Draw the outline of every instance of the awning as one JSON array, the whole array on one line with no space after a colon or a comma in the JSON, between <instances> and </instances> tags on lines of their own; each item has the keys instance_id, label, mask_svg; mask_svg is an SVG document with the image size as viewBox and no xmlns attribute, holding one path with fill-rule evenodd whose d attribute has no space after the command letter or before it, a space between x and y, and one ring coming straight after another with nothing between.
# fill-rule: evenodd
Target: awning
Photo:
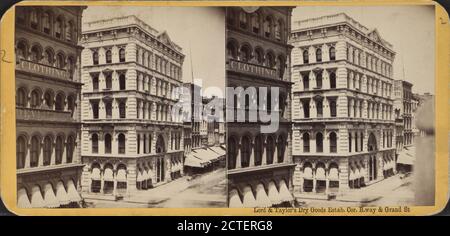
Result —
<instances>
[{"instance_id":1,"label":"awning","mask_svg":"<svg viewBox=\"0 0 450 236\"><path fill-rule=\"evenodd\" d=\"M230 192L229 207L230 208L244 208L243 203L242 203L237 190L236 189L232 189Z\"/></svg>"},{"instance_id":2,"label":"awning","mask_svg":"<svg viewBox=\"0 0 450 236\"><path fill-rule=\"evenodd\" d=\"M186 166L202 168L204 163L203 160L191 154L188 154L185 160L185 161L184 165Z\"/></svg>"},{"instance_id":3,"label":"awning","mask_svg":"<svg viewBox=\"0 0 450 236\"><path fill-rule=\"evenodd\" d=\"M350 168L349 179L349 180L353 180L356 179L355 170L351 169Z\"/></svg>"},{"instance_id":4,"label":"awning","mask_svg":"<svg viewBox=\"0 0 450 236\"><path fill-rule=\"evenodd\" d=\"M137 180L135 181L140 182L145 180L144 173L145 171L138 170L137 173Z\"/></svg>"},{"instance_id":5,"label":"awning","mask_svg":"<svg viewBox=\"0 0 450 236\"><path fill-rule=\"evenodd\" d=\"M398 157L397 162L399 164L409 165L413 165L414 163L415 156L414 156L407 152L400 152Z\"/></svg>"},{"instance_id":6,"label":"awning","mask_svg":"<svg viewBox=\"0 0 450 236\"><path fill-rule=\"evenodd\" d=\"M104 171L104 175L103 177L104 181L112 181L114 180L113 171L111 168L106 168Z\"/></svg>"},{"instance_id":7,"label":"awning","mask_svg":"<svg viewBox=\"0 0 450 236\"><path fill-rule=\"evenodd\" d=\"M49 182L48 184L45 185L45 191L44 195L45 207L50 208L56 208L60 206L60 204L54 193L52 186Z\"/></svg>"},{"instance_id":8,"label":"awning","mask_svg":"<svg viewBox=\"0 0 450 236\"><path fill-rule=\"evenodd\" d=\"M306 179L313 179L312 168L310 167L305 167L303 173L303 178Z\"/></svg>"},{"instance_id":9,"label":"awning","mask_svg":"<svg viewBox=\"0 0 450 236\"><path fill-rule=\"evenodd\" d=\"M78 202L82 200L72 180L69 180L67 183L67 191L69 198L71 201L72 202Z\"/></svg>"},{"instance_id":10,"label":"awning","mask_svg":"<svg viewBox=\"0 0 450 236\"><path fill-rule=\"evenodd\" d=\"M101 179L100 170L100 169L95 167L95 168L92 169L91 175L91 179L94 180L99 180Z\"/></svg>"},{"instance_id":11,"label":"awning","mask_svg":"<svg viewBox=\"0 0 450 236\"><path fill-rule=\"evenodd\" d=\"M331 181L338 181L339 179L338 169L334 167L329 170L329 174L328 179Z\"/></svg>"},{"instance_id":12,"label":"awning","mask_svg":"<svg viewBox=\"0 0 450 236\"><path fill-rule=\"evenodd\" d=\"M272 206L272 204L270 200L267 195L263 185L262 184L258 184L256 190L256 198L257 206L260 207L268 207Z\"/></svg>"},{"instance_id":13,"label":"awning","mask_svg":"<svg viewBox=\"0 0 450 236\"><path fill-rule=\"evenodd\" d=\"M226 155L226 151L220 147L218 146L212 146L214 147L209 147L209 148L221 156Z\"/></svg>"},{"instance_id":14,"label":"awning","mask_svg":"<svg viewBox=\"0 0 450 236\"><path fill-rule=\"evenodd\" d=\"M119 182L126 182L127 180L127 174L125 169L121 168L119 170L118 168L116 179Z\"/></svg>"},{"instance_id":15,"label":"awning","mask_svg":"<svg viewBox=\"0 0 450 236\"><path fill-rule=\"evenodd\" d=\"M41 208L45 207L45 203L42 196L39 186L34 186L32 189L31 202L31 206L34 208Z\"/></svg>"},{"instance_id":16,"label":"awning","mask_svg":"<svg viewBox=\"0 0 450 236\"><path fill-rule=\"evenodd\" d=\"M244 188L243 193L243 206L247 208L250 208L257 207L257 203L255 199L252 191L250 187L248 186Z\"/></svg>"},{"instance_id":17,"label":"awning","mask_svg":"<svg viewBox=\"0 0 450 236\"><path fill-rule=\"evenodd\" d=\"M17 201L17 207L20 208L31 208L32 206L27 195L26 189L22 188L18 191L17 196L18 196Z\"/></svg>"},{"instance_id":18,"label":"awning","mask_svg":"<svg viewBox=\"0 0 450 236\"><path fill-rule=\"evenodd\" d=\"M280 192L279 190L281 200L284 202L286 201L290 201L294 200L294 199L287 186L285 181L283 180L281 180L280 183Z\"/></svg>"},{"instance_id":19,"label":"awning","mask_svg":"<svg viewBox=\"0 0 450 236\"><path fill-rule=\"evenodd\" d=\"M270 200L272 204L272 205L276 205L281 203L282 201L280 197L279 193L274 182L272 181L271 181L268 186L268 197Z\"/></svg>"},{"instance_id":20,"label":"awning","mask_svg":"<svg viewBox=\"0 0 450 236\"><path fill-rule=\"evenodd\" d=\"M316 176L315 176L317 180L325 180L326 178L325 173L325 169L322 167L320 167L316 169Z\"/></svg>"},{"instance_id":21,"label":"awning","mask_svg":"<svg viewBox=\"0 0 450 236\"><path fill-rule=\"evenodd\" d=\"M217 160L218 156L219 156L218 154L210 150L209 151L206 149L197 149L192 152L192 153L194 156L202 160L202 162L211 162Z\"/></svg>"},{"instance_id":22,"label":"awning","mask_svg":"<svg viewBox=\"0 0 450 236\"><path fill-rule=\"evenodd\" d=\"M61 205L66 205L70 203L70 200L68 195L66 191L63 183L62 182L58 182L56 188L56 197Z\"/></svg>"}]
</instances>

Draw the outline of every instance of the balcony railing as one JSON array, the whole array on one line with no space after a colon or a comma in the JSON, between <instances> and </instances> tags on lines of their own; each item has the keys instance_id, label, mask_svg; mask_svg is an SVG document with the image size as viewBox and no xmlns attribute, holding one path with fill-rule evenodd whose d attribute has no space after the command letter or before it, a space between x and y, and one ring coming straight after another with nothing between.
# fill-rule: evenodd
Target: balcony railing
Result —
<instances>
[{"instance_id":1,"label":"balcony railing","mask_svg":"<svg viewBox=\"0 0 450 236\"><path fill-rule=\"evenodd\" d=\"M41 120L48 121L66 121L71 122L75 121L72 117L70 111L64 111L46 110L42 109L30 108L16 107L16 119L21 120L30 120L37 121Z\"/></svg>"},{"instance_id":2,"label":"balcony railing","mask_svg":"<svg viewBox=\"0 0 450 236\"><path fill-rule=\"evenodd\" d=\"M37 74L43 76L51 77L53 78L70 80L70 74L66 70L47 65L31 61L24 59L19 59L19 63L16 64L16 69L22 71Z\"/></svg>"}]
</instances>

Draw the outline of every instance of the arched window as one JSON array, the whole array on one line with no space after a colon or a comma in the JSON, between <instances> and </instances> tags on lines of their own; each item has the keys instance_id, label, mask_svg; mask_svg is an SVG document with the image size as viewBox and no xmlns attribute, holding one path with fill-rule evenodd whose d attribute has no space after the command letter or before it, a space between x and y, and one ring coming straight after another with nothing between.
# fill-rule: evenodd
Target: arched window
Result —
<instances>
[{"instance_id":1,"label":"arched window","mask_svg":"<svg viewBox=\"0 0 450 236\"><path fill-rule=\"evenodd\" d=\"M275 26L275 37L278 41L283 40L284 37L283 37L284 22L280 19Z\"/></svg>"},{"instance_id":2,"label":"arched window","mask_svg":"<svg viewBox=\"0 0 450 236\"><path fill-rule=\"evenodd\" d=\"M75 33L73 23L71 21L67 24L66 33L66 40L70 42L71 41L73 40L73 36L72 34L74 31Z\"/></svg>"},{"instance_id":3,"label":"arched window","mask_svg":"<svg viewBox=\"0 0 450 236\"><path fill-rule=\"evenodd\" d=\"M111 50L107 50L105 54L106 59L106 63L112 63L112 55Z\"/></svg>"},{"instance_id":4,"label":"arched window","mask_svg":"<svg viewBox=\"0 0 450 236\"><path fill-rule=\"evenodd\" d=\"M330 88L336 88L336 74L333 72L332 71L329 75L330 83Z\"/></svg>"},{"instance_id":5,"label":"arched window","mask_svg":"<svg viewBox=\"0 0 450 236\"><path fill-rule=\"evenodd\" d=\"M97 134L93 134L92 137L92 153L98 153L98 144L99 146L98 140L98 136Z\"/></svg>"},{"instance_id":6,"label":"arched window","mask_svg":"<svg viewBox=\"0 0 450 236\"><path fill-rule=\"evenodd\" d=\"M316 75L316 88L322 88L322 72L317 72Z\"/></svg>"},{"instance_id":7,"label":"arched window","mask_svg":"<svg viewBox=\"0 0 450 236\"><path fill-rule=\"evenodd\" d=\"M334 61L336 58L336 52L334 47L330 47L329 50L329 57L331 61Z\"/></svg>"},{"instance_id":8,"label":"arched window","mask_svg":"<svg viewBox=\"0 0 450 236\"><path fill-rule=\"evenodd\" d=\"M105 76L105 79L106 89L110 90L111 88L112 90L112 75L113 74L109 73Z\"/></svg>"},{"instance_id":9,"label":"arched window","mask_svg":"<svg viewBox=\"0 0 450 236\"><path fill-rule=\"evenodd\" d=\"M111 136L110 134L106 134L104 137L105 147L105 152L106 154L110 154L112 150L112 143Z\"/></svg>"},{"instance_id":10,"label":"arched window","mask_svg":"<svg viewBox=\"0 0 450 236\"><path fill-rule=\"evenodd\" d=\"M56 96L55 103L55 110L59 111L63 111L64 109L64 104L65 106L64 102L65 98L63 94L61 93L60 93Z\"/></svg>"},{"instance_id":11,"label":"arched window","mask_svg":"<svg viewBox=\"0 0 450 236\"><path fill-rule=\"evenodd\" d=\"M17 55L19 59L27 59L27 47L25 43L23 42L19 42L17 45L17 50L16 55Z\"/></svg>"},{"instance_id":12,"label":"arched window","mask_svg":"<svg viewBox=\"0 0 450 236\"><path fill-rule=\"evenodd\" d=\"M309 118L310 116L310 101L309 99L307 100L301 100L302 105L303 109L304 118Z\"/></svg>"},{"instance_id":13,"label":"arched window","mask_svg":"<svg viewBox=\"0 0 450 236\"><path fill-rule=\"evenodd\" d=\"M260 19L258 14L257 13L253 13L252 16L252 27L253 33L254 33L258 34L260 31Z\"/></svg>"},{"instance_id":14,"label":"arched window","mask_svg":"<svg viewBox=\"0 0 450 236\"><path fill-rule=\"evenodd\" d=\"M274 140L272 136L268 136L267 139L267 145L266 149L267 151L266 158L267 164L272 164L273 162L274 156L274 152L275 144Z\"/></svg>"},{"instance_id":15,"label":"arched window","mask_svg":"<svg viewBox=\"0 0 450 236\"><path fill-rule=\"evenodd\" d=\"M246 13L243 11L242 10L239 14L239 24L242 29L247 29L248 27L247 13Z\"/></svg>"},{"instance_id":16,"label":"arched window","mask_svg":"<svg viewBox=\"0 0 450 236\"><path fill-rule=\"evenodd\" d=\"M67 140L66 149L66 153L67 163L72 163L73 159L74 150L75 144L74 138L71 136L69 136Z\"/></svg>"},{"instance_id":17,"label":"arched window","mask_svg":"<svg viewBox=\"0 0 450 236\"><path fill-rule=\"evenodd\" d=\"M120 74L119 79L119 89L121 90L125 90L126 88L126 79L125 74Z\"/></svg>"},{"instance_id":18,"label":"arched window","mask_svg":"<svg viewBox=\"0 0 450 236\"><path fill-rule=\"evenodd\" d=\"M248 62L250 60L251 56L251 52L250 48L246 45L245 45L241 47L240 52L240 60L246 62Z\"/></svg>"},{"instance_id":19,"label":"arched window","mask_svg":"<svg viewBox=\"0 0 450 236\"><path fill-rule=\"evenodd\" d=\"M121 62L125 62L125 49L123 48L122 47L119 51L119 61ZM149 68L150 66L150 55L149 57Z\"/></svg>"},{"instance_id":20,"label":"arched window","mask_svg":"<svg viewBox=\"0 0 450 236\"><path fill-rule=\"evenodd\" d=\"M242 138L241 151L241 167L248 167L250 163L251 147L251 142L249 137L245 136Z\"/></svg>"},{"instance_id":21,"label":"arched window","mask_svg":"<svg viewBox=\"0 0 450 236\"><path fill-rule=\"evenodd\" d=\"M48 136L46 136L44 140L43 151L43 165L45 166L50 165L52 152L52 141L50 137Z\"/></svg>"},{"instance_id":22,"label":"arched window","mask_svg":"<svg viewBox=\"0 0 450 236\"><path fill-rule=\"evenodd\" d=\"M236 59L237 57L237 51L236 46L234 42L228 42L227 45L227 56L230 58Z\"/></svg>"},{"instance_id":23,"label":"arched window","mask_svg":"<svg viewBox=\"0 0 450 236\"><path fill-rule=\"evenodd\" d=\"M309 133L305 132L302 137L303 141L303 152L310 152L310 138Z\"/></svg>"},{"instance_id":24,"label":"arched window","mask_svg":"<svg viewBox=\"0 0 450 236\"><path fill-rule=\"evenodd\" d=\"M316 51L316 61L318 62L322 62L322 52L321 48L317 48Z\"/></svg>"},{"instance_id":25,"label":"arched window","mask_svg":"<svg viewBox=\"0 0 450 236\"><path fill-rule=\"evenodd\" d=\"M255 156L254 163L255 166L258 166L262 164L262 160L263 142L262 137L263 136L259 135L255 138L255 143L254 152Z\"/></svg>"},{"instance_id":26,"label":"arched window","mask_svg":"<svg viewBox=\"0 0 450 236\"><path fill-rule=\"evenodd\" d=\"M125 135L123 134L119 134L118 137L118 153L121 154L125 154L125 145L126 147L125 140ZM144 142L145 144L145 141Z\"/></svg>"},{"instance_id":27,"label":"arched window","mask_svg":"<svg viewBox=\"0 0 450 236\"><path fill-rule=\"evenodd\" d=\"M303 50L303 62L304 64L308 64L309 62L309 54L308 50L304 49L306 50Z\"/></svg>"},{"instance_id":28,"label":"arched window","mask_svg":"<svg viewBox=\"0 0 450 236\"><path fill-rule=\"evenodd\" d=\"M38 28L38 14L36 9L32 9L30 13L30 24L31 28L35 29L36 31Z\"/></svg>"},{"instance_id":29,"label":"arched window","mask_svg":"<svg viewBox=\"0 0 450 236\"><path fill-rule=\"evenodd\" d=\"M309 90L309 76L307 74L303 74L301 75L302 77L303 86L304 90Z\"/></svg>"},{"instance_id":30,"label":"arched window","mask_svg":"<svg viewBox=\"0 0 450 236\"><path fill-rule=\"evenodd\" d=\"M274 57L271 53L267 53L266 56L266 60L265 60L267 68L268 67L273 68L275 66Z\"/></svg>"},{"instance_id":31,"label":"arched window","mask_svg":"<svg viewBox=\"0 0 450 236\"><path fill-rule=\"evenodd\" d=\"M273 21L271 17L269 16L267 16L264 21L264 36L268 38L272 37L272 36L271 32L272 34Z\"/></svg>"},{"instance_id":32,"label":"arched window","mask_svg":"<svg viewBox=\"0 0 450 236\"><path fill-rule=\"evenodd\" d=\"M165 144L164 139L160 134L157 139L156 146L156 153L162 153L166 152Z\"/></svg>"},{"instance_id":33,"label":"arched window","mask_svg":"<svg viewBox=\"0 0 450 236\"><path fill-rule=\"evenodd\" d=\"M50 34L50 14L48 12L44 12L42 16L42 20L43 28L44 33L49 34Z\"/></svg>"},{"instance_id":34,"label":"arched window","mask_svg":"<svg viewBox=\"0 0 450 236\"><path fill-rule=\"evenodd\" d=\"M264 54L261 48L256 48L255 51L255 58L257 62L261 65L263 65L264 61Z\"/></svg>"},{"instance_id":35,"label":"arched window","mask_svg":"<svg viewBox=\"0 0 450 236\"><path fill-rule=\"evenodd\" d=\"M335 132L331 132L329 136L330 142L330 152L335 153L337 152L337 136Z\"/></svg>"},{"instance_id":36,"label":"arched window","mask_svg":"<svg viewBox=\"0 0 450 236\"><path fill-rule=\"evenodd\" d=\"M126 118L126 106L125 102L120 102L119 105L119 112L120 118Z\"/></svg>"},{"instance_id":37,"label":"arched window","mask_svg":"<svg viewBox=\"0 0 450 236\"><path fill-rule=\"evenodd\" d=\"M330 110L330 116L332 117L336 117L337 114L336 109L337 111L336 106L336 101L332 100L329 102Z\"/></svg>"},{"instance_id":38,"label":"arched window","mask_svg":"<svg viewBox=\"0 0 450 236\"><path fill-rule=\"evenodd\" d=\"M30 104L31 108L39 108L41 104L41 100L39 91L36 89L32 91L31 95L31 99Z\"/></svg>"},{"instance_id":39,"label":"arched window","mask_svg":"<svg viewBox=\"0 0 450 236\"><path fill-rule=\"evenodd\" d=\"M40 146L40 142L38 137L34 136L31 141L30 159L30 167L37 167L39 162Z\"/></svg>"},{"instance_id":40,"label":"arched window","mask_svg":"<svg viewBox=\"0 0 450 236\"><path fill-rule=\"evenodd\" d=\"M323 152L323 134L319 132L316 135L316 152Z\"/></svg>"},{"instance_id":41,"label":"arched window","mask_svg":"<svg viewBox=\"0 0 450 236\"><path fill-rule=\"evenodd\" d=\"M62 69L64 69L65 65L65 58L63 54L59 53L56 58L56 67Z\"/></svg>"},{"instance_id":42,"label":"arched window","mask_svg":"<svg viewBox=\"0 0 450 236\"><path fill-rule=\"evenodd\" d=\"M235 169L236 167L236 160L238 153L238 151L236 141L233 137L229 137L228 140L227 145L227 149L228 169ZM196 144L193 145L196 146Z\"/></svg>"},{"instance_id":43,"label":"arched window","mask_svg":"<svg viewBox=\"0 0 450 236\"><path fill-rule=\"evenodd\" d=\"M42 51L40 47L36 45L34 45L31 49L31 59L34 63L35 62L39 63L41 61L42 57Z\"/></svg>"},{"instance_id":44,"label":"arched window","mask_svg":"<svg viewBox=\"0 0 450 236\"><path fill-rule=\"evenodd\" d=\"M55 34L56 38L62 39L63 26L63 22L61 18L59 17L58 17L55 23Z\"/></svg>"},{"instance_id":45,"label":"arched window","mask_svg":"<svg viewBox=\"0 0 450 236\"><path fill-rule=\"evenodd\" d=\"M350 133L348 134L348 138L349 150L347 151L352 152L352 142L353 142L352 138L352 134Z\"/></svg>"},{"instance_id":46,"label":"arched window","mask_svg":"<svg viewBox=\"0 0 450 236\"><path fill-rule=\"evenodd\" d=\"M322 116L323 118L323 101L321 100L316 100L316 105L317 117L321 118Z\"/></svg>"},{"instance_id":47,"label":"arched window","mask_svg":"<svg viewBox=\"0 0 450 236\"><path fill-rule=\"evenodd\" d=\"M27 101L27 96L24 88L20 88L17 90L16 97L16 106L21 107L26 107Z\"/></svg>"},{"instance_id":48,"label":"arched window","mask_svg":"<svg viewBox=\"0 0 450 236\"><path fill-rule=\"evenodd\" d=\"M61 164L62 162L63 151L63 147L64 145L63 140L61 136L58 136L56 140L55 147L55 164Z\"/></svg>"},{"instance_id":49,"label":"arched window","mask_svg":"<svg viewBox=\"0 0 450 236\"><path fill-rule=\"evenodd\" d=\"M278 139L277 146L277 161L278 163L282 163L284 161L285 147L286 144L284 138L280 135Z\"/></svg>"},{"instance_id":50,"label":"arched window","mask_svg":"<svg viewBox=\"0 0 450 236\"><path fill-rule=\"evenodd\" d=\"M98 65L99 63L99 56L97 51L94 51L92 56L93 58L93 63L94 65Z\"/></svg>"},{"instance_id":51,"label":"arched window","mask_svg":"<svg viewBox=\"0 0 450 236\"><path fill-rule=\"evenodd\" d=\"M75 98L74 100L73 95L69 96L67 98L67 110L71 112L72 115L73 113L73 112L75 109Z\"/></svg>"},{"instance_id":52,"label":"arched window","mask_svg":"<svg viewBox=\"0 0 450 236\"><path fill-rule=\"evenodd\" d=\"M112 103L110 102L106 102L105 106L106 114L106 118L108 119L112 118Z\"/></svg>"},{"instance_id":53,"label":"arched window","mask_svg":"<svg viewBox=\"0 0 450 236\"><path fill-rule=\"evenodd\" d=\"M26 153L26 139L22 136L21 136L17 139L16 146L16 160L17 169L20 169L25 167Z\"/></svg>"},{"instance_id":54,"label":"arched window","mask_svg":"<svg viewBox=\"0 0 450 236\"><path fill-rule=\"evenodd\" d=\"M45 56L46 62L48 65L53 66L55 61L54 56L54 52L53 54L52 50L48 49L45 52Z\"/></svg>"}]
</instances>

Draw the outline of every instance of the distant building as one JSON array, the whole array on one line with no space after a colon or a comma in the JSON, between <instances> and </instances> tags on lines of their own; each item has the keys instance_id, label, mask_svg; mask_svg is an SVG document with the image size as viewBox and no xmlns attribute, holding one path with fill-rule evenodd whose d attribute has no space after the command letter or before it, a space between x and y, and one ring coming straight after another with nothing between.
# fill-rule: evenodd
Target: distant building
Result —
<instances>
[{"instance_id":1,"label":"distant building","mask_svg":"<svg viewBox=\"0 0 450 236\"><path fill-rule=\"evenodd\" d=\"M79 192L81 172L83 165L81 161L81 110L81 95L80 56L82 48L77 44L81 34L81 22L82 12L85 7L70 7L38 6L28 7L16 6L15 42L16 64L15 73L16 95L16 144L17 172L17 206L21 208L36 207L36 208L77 207L81 199Z\"/></svg>"},{"instance_id":2,"label":"distant building","mask_svg":"<svg viewBox=\"0 0 450 236\"><path fill-rule=\"evenodd\" d=\"M293 157L296 164L294 175L294 193L299 197L307 195L322 198L326 197L329 193L344 193L351 189L363 187L387 178L395 172L395 162L393 100L393 64L395 53L391 44L383 39L376 28L370 29L343 13L330 15L302 20L293 23L291 36L292 52L292 79L294 83L292 96L293 104Z\"/></svg>"},{"instance_id":3,"label":"distant building","mask_svg":"<svg viewBox=\"0 0 450 236\"><path fill-rule=\"evenodd\" d=\"M82 156L85 166L83 170L83 192L92 198L99 194L103 197L129 196L137 191L159 186L183 175L183 160L184 150L183 126L180 115L172 117L171 112L179 98L175 95L174 90L182 85L182 68L184 57L181 48L171 40L167 32L159 32L133 15L89 22L84 25L82 41L83 47L83 91L82 115L83 119L82 140L83 145Z\"/></svg>"},{"instance_id":4,"label":"distant building","mask_svg":"<svg viewBox=\"0 0 450 236\"><path fill-rule=\"evenodd\" d=\"M412 112L413 106L413 98L412 87L413 85L409 82L402 80L394 80L394 109L395 115L403 120L403 134L402 132L403 140L403 146L410 146L414 143L413 139L414 137L412 129L413 119L412 121L413 110Z\"/></svg>"}]
</instances>

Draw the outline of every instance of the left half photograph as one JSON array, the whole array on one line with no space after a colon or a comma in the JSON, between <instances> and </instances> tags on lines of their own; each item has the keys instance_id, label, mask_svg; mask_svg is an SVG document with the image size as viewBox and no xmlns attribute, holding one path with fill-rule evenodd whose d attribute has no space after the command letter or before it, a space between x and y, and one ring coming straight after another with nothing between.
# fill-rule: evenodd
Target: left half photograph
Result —
<instances>
[{"instance_id":1,"label":"left half photograph","mask_svg":"<svg viewBox=\"0 0 450 236\"><path fill-rule=\"evenodd\" d=\"M15 11L15 30L16 138L17 204L18 208L202 208L227 207L226 148L226 125L224 120L225 60L225 9L212 7L87 6L16 6Z\"/></svg>"}]
</instances>

